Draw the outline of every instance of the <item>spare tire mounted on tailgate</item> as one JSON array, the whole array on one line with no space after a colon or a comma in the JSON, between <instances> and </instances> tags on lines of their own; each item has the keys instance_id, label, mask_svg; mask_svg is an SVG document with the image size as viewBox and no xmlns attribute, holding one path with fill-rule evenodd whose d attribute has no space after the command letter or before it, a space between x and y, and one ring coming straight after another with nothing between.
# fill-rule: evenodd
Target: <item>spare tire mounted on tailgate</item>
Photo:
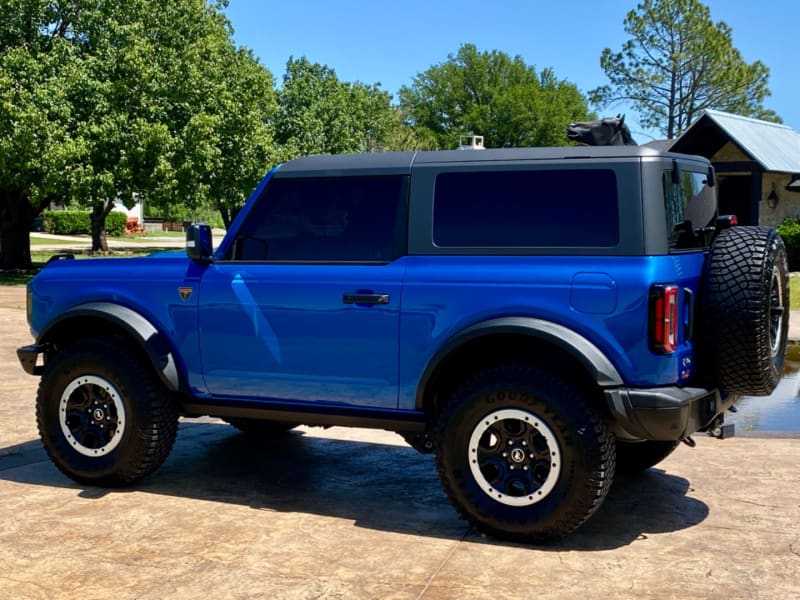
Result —
<instances>
[{"instance_id":1,"label":"spare tire mounted on tailgate","mask_svg":"<svg viewBox=\"0 0 800 600\"><path fill-rule=\"evenodd\" d=\"M719 388L730 393L752 395L768 395L773 391L782 375L788 330L788 296L786 251L782 240L774 229L754 226L738 226L721 231L715 240L704 279L702 293L703 351Z\"/></svg>"}]
</instances>

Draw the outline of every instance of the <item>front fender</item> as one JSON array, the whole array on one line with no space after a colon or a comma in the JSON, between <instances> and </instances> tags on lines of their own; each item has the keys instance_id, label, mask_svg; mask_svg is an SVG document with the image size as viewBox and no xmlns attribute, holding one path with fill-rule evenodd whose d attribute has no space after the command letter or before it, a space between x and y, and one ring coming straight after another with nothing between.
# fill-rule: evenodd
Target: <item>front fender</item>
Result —
<instances>
[{"instance_id":1,"label":"front fender","mask_svg":"<svg viewBox=\"0 0 800 600\"><path fill-rule=\"evenodd\" d=\"M76 306L66 311L46 326L39 335L37 342L45 345L54 333L67 322L74 319L90 318L103 320L115 325L127 333L147 355L159 376L170 391L178 391L180 387L180 380L174 354L165 338L149 320L130 308L109 302L92 302Z\"/></svg>"}]
</instances>

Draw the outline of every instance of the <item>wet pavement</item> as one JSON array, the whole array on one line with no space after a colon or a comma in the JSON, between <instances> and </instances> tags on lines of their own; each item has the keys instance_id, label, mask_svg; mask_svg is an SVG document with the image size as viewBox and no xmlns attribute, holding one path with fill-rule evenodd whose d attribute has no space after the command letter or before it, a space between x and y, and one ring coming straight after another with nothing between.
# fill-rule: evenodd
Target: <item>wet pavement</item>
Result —
<instances>
[{"instance_id":1,"label":"wet pavement","mask_svg":"<svg viewBox=\"0 0 800 600\"><path fill-rule=\"evenodd\" d=\"M33 403L37 381L20 370L13 349L30 341L24 318L24 289L0 287L0 588L0 598L426 598L721 598L800 599L800 471L800 438L738 437L722 441L700 436L695 450L682 445L670 458L638 478L617 478L605 504L583 528L558 544L542 547L508 544L480 536L459 519L441 491L431 457L411 450L394 434L373 430L301 428L274 440L254 441L213 419L183 421L174 451L161 469L134 487L115 491L77 485L60 474L47 459L36 434Z\"/></svg>"},{"instance_id":2,"label":"wet pavement","mask_svg":"<svg viewBox=\"0 0 800 600\"><path fill-rule=\"evenodd\" d=\"M791 432L791 435L800 436L800 374L800 343L793 341L787 348L786 364L783 377L774 392L769 397L744 397L737 405L737 412L726 417L727 421L735 424L739 435L759 434L765 432ZM796 322L800 323L800 315L796 315Z\"/></svg>"}]
</instances>

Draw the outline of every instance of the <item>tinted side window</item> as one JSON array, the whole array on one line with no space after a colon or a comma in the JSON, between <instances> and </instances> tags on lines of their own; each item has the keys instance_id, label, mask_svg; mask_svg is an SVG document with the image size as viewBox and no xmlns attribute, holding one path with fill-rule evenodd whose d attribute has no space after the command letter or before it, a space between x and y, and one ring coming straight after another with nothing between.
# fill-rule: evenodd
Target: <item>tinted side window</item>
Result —
<instances>
[{"instance_id":1,"label":"tinted side window","mask_svg":"<svg viewBox=\"0 0 800 600\"><path fill-rule=\"evenodd\" d=\"M681 170L679 183L673 182L673 171L665 170L662 177L665 205L667 233L670 247L676 249L702 247L705 243L705 236L698 234L698 230L712 225L716 216L716 199L714 189L707 185L707 174Z\"/></svg>"},{"instance_id":2,"label":"tinted side window","mask_svg":"<svg viewBox=\"0 0 800 600\"><path fill-rule=\"evenodd\" d=\"M265 261L386 262L394 259L398 251L396 239L400 237L399 225L404 205L405 178L401 176L297 179L274 179L267 187L243 226L234 248L232 258L238 260Z\"/></svg>"},{"instance_id":3,"label":"tinted side window","mask_svg":"<svg viewBox=\"0 0 800 600\"><path fill-rule=\"evenodd\" d=\"M619 242L619 226L616 176L612 170L600 169L575 170L497 171L443 173L436 177L433 222L434 243L441 247L612 247Z\"/></svg>"}]
</instances>

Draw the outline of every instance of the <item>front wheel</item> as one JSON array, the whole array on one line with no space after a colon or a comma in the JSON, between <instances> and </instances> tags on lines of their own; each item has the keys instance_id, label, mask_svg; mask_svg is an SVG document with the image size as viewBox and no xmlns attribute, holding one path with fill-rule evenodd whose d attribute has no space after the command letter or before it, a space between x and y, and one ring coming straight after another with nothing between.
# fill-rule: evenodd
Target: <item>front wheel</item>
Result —
<instances>
[{"instance_id":1,"label":"front wheel","mask_svg":"<svg viewBox=\"0 0 800 600\"><path fill-rule=\"evenodd\" d=\"M176 406L149 365L123 345L106 340L85 340L69 345L48 361L40 383L37 398L37 424L46 452L60 471L77 482L90 485L115 486L133 483L158 468L168 456L176 437L178 419Z\"/></svg>"},{"instance_id":2,"label":"front wheel","mask_svg":"<svg viewBox=\"0 0 800 600\"><path fill-rule=\"evenodd\" d=\"M467 382L457 391L441 415L438 424L437 467L444 489L459 512L478 529L493 536L518 541L545 541L564 536L575 529L591 516L604 500L613 478L615 459L613 438L591 405L589 393L558 375L535 367L510 365L485 371Z\"/></svg>"}]
</instances>

